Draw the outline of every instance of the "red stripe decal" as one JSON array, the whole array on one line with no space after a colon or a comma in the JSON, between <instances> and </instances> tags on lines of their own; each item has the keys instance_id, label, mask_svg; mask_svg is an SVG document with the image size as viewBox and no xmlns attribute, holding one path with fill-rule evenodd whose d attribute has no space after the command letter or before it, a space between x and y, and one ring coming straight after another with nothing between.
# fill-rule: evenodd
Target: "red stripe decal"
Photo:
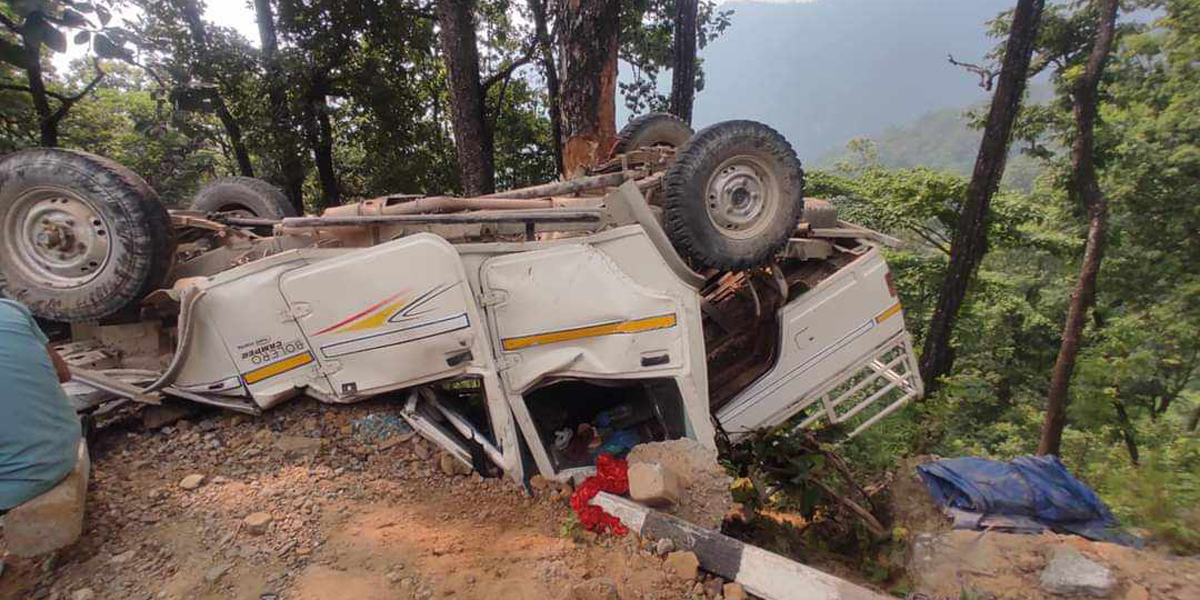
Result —
<instances>
[{"instance_id":1,"label":"red stripe decal","mask_svg":"<svg viewBox=\"0 0 1200 600\"><path fill-rule=\"evenodd\" d=\"M321 330L313 335L320 335L326 333L362 317L374 311L392 301L407 292L402 291L394 295L377 303L362 311L346 319Z\"/></svg>"}]
</instances>

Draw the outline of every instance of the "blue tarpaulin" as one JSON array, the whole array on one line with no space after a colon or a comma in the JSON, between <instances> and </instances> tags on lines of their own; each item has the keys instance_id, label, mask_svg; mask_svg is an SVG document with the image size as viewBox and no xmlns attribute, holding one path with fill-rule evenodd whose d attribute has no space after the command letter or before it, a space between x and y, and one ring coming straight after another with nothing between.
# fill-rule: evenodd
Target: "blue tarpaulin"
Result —
<instances>
[{"instance_id":1,"label":"blue tarpaulin","mask_svg":"<svg viewBox=\"0 0 1200 600\"><path fill-rule=\"evenodd\" d=\"M919 465L917 469L934 499L954 519L956 528L991 528L1004 530L1033 532L1047 529L1073 533L1089 538L1140 547L1142 541L1120 530L1116 520L1094 491L1070 474L1063 464L1055 456L1027 456L1017 458L1009 463L969 457L939 460Z\"/></svg>"}]
</instances>

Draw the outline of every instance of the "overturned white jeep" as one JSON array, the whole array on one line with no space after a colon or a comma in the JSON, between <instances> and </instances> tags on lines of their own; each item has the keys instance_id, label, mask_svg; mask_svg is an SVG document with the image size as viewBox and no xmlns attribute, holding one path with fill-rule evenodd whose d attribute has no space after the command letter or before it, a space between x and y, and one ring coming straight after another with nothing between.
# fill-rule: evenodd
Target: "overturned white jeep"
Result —
<instances>
[{"instance_id":1,"label":"overturned white jeep","mask_svg":"<svg viewBox=\"0 0 1200 600\"><path fill-rule=\"evenodd\" d=\"M199 194L195 211L166 211L140 177L110 161L84 153L44 149L19 152L0 161L0 291L29 305L41 317L75 322L75 341L90 337L116 348L125 363L108 371L77 369L76 378L95 388L149 402L163 395L254 413L300 395L340 404L405 389L403 415L417 430L484 474L498 469L520 481L535 473L564 480L589 467L600 452L620 454L640 442L688 437L713 447L719 431L735 439L753 429L783 424L840 423L852 436L923 392L902 314L880 247L894 240L838 219L831 204L803 197L803 174L791 146L773 129L747 120L719 123L696 133L669 116L636 119L624 132L611 160L574 179L475 198L388 196L330 209L320 216L294 216L281 194L261 181L224 179ZM141 356L127 337L105 335L130 321L171 345L163 356Z\"/></svg>"}]
</instances>

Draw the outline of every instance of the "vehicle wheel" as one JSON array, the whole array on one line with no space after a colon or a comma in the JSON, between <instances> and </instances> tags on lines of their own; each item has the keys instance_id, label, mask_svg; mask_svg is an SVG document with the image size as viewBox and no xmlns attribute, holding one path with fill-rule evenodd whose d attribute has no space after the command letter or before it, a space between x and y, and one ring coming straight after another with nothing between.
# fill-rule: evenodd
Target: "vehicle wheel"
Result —
<instances>
[{"instance_id":1,"label":"vehicle wheel","mask_svg":"<svg viewBox=\"0 0 1200 600\"><path fill-rule=\"evenodd\" d=\"M70 322L93 321L113 317L134 308L145 295L161 286L173 262L176 243L169 216L153 190L138 175L111 160L85 152L56 149L32 149L11 154L0 161L0 294L23 302L40 318Z\"/></svg>"},{"instance_id":2,"label":"vehicle wheel","mask_svg":"<svg viewBox=\"0 0 1200 600\"><path fill-rule=\"evenodd\" d=\"M807 223L811 228L818 229L834 228L838 227L838 216L836 208L830 201L820 199L810 198L805 200L802 221Z\"/></svg>"},{"instance_id":3,"label":"vehicle wheel","mask_svg":"<svg viewBox=\"0 0 1200 600\"><path fill-rule=\"evenodd\" d=\"M295 209L282 191L267 182L249 177L234 176L217 179L204 186L193 198L190 209L203 212L235 212L247 216L278 220L284 218L297 216Z\"/></svg>"},{"instance_id":4,"label":"vehicle wheel","mask_svg":"<svg viewBox=\"0 0 1200 600\"><path fill-rule=\"evenodd\" d=\"M665 146L675 148L683 145L694 133L691 127L679 118L667 113L651 113L634 119L627 124L618 135L612 155L624 153L642 147Z\"/></svg>"},{"instance_id":5,"label":"vehicle wheel","mask_svg":"<svg viewBox=\"0 0 1200 600\"><path fill-rule=\"evenodd\" d=\"M701 130L677 151L675 161L665 174L664 227L679 253L699 266L725 270L748 269L768 263L792 235L804 210L804 174L793 148L778 132L761 123L740 120L718 123Z\"/></svg>"}]
</instances>

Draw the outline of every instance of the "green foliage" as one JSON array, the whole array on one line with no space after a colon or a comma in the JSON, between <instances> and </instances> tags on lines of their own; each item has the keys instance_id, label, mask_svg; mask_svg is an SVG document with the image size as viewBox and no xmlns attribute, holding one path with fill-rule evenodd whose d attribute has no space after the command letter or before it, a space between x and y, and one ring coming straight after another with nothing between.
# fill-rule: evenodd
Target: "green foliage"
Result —
<instances>
[{"instance_id":1,"label":"green foliage","mask_svg":"<svg viewBox=\"0 0 1200 600\"><path fill-rule=\"evenodd\" d=\"M128 167L141 175L170 207L182 207L199 186L201 179L214 173L221 157L202 137L187 135L201 127L199 116L187 113L175 113L152 89L144 74L139 70L126 65L114 64L107 67L111 72L106 83L74 107L71 118L66 122L61 135L63 143L108 157ZM89 68L81 62L75 66L80 72Z\"/></svg>"},{"instance_id":2,"label":"green foliage","mask_svg":"<svg viewBox=\"0 0 1200 600\"><path fill-rule=\"evenodd\" d=\"M204 180L236 171L230 136L215 110L218 97L241 128L256 174L278 179L280 148L300 139L310 198L319 194L304 117L319 93L332 126L334 163L345 195L352 198L391 192L438 193L459 189L442 58L426 3L409 0L276 0L287 108L294 120L279 126L266 99L269 81L259 49L234 31L208 24L202 48L187 27L180 0L135 0L139 14L119 27L112 20L112 3L23 2L0 2L0 13L20 27L30 18L52 110L94 81L98 64L107 76L75 103L61 124L61 144L110 156L141 174L171 205L182 205ZM1177 549L1194 552L1200 542L1200 449L1193 421L1200 416L1200 201L1200 4L1195 0L1142 0L1131 4L1154 9L1155 23L1122 22L1117 52L1104 78L1096 148L1102 186L1112 205L1107 253L1074 380L1063 459L1074 472L1095 487L1125 523L1144 527ZM1019 123L1002 191L993 198L988 252L960 314L954 335L955 367L938 393L896 413L837 450L856 479L894 469L897 457L924 453L1009 458L1035 451L1050 371L1080 258L1085 217L1065 191L1071 132L1068 96L1095 22L1087 2L1050 5L1034 68L1050 71L1051 98L1034 87ZM856 141L809 176L809 194L833 199L844 218L895 235L908 245L886 253L917 347L932 313L980 134L977 109L932 111L912 126L887 130L874 141ZM737 493L750 503L796 511L821 523L808 542L827 549L876 550L872 536L821 486L868 506L870 502L831 460L828 446L781 430L762 434L731 450L740 476ZM497 183L504 188L544 181L554 173L545 91L526 66L488 89L488 118L495 130ZM632 82L621 84L634 115L665 106L657 77L671 64L673 0L641 0L623 4L621 58L634 68ZM40 115L31 98L22 37L7 25L0 30L0 153L38 144ZM484 0L475 5L484 79L524 56L530 35L523 2ZM725 31L732 15L706 0L700 3L698 46L703 47ZM66 73L55 73L44 59L62 48L68 35L101 61L77 60ZM887 578L890 561L872 559L876 576ZM812 58L778 54L777 62L798 63ZM579 524L567 521L562 535L575 536ZM1008 28L1003 16L992 25L998 33ZM737 68L762 68L745 60Z\"/></svg>"},{"instance_id":3,"label":"green foliage","mask_svg":"<svg viewBox=\"0 0 1200 600\"><path fill-rule=\"evenodd\" d=\"M541 94L526 79L516 78L492 91L491 106L500 106L499 113L495 118L494 130L496 149L496 180L498 188L505 189L533 185L553 179L556 172L555 158L552 149L550 122L544 116L547 110Z\"/></svg>"},{"instance_id":4,"label":"green foliage","mask_svg":"<svg viewBox=\"0 0 1200 600\"><path fill-rule=\"evenodd\" d=\"M1200 539L1200 441L1191 421L1200 413L1200 279L1195 268L1200 252L1197 247L1200 139L1200 43L1200 5L1194 0L1155 2L1162 12L1154 26L1125 23L1120 27L1119 50L1102 86L1096 149L1102 187L1112 206L1108 247L1099 280L1097 304L1089 320L1071 389L1072 403L1061 457L1073 472L1095 488L1124 523L1144 528L1156 539L1180 551L1194 552ZM1040 141L1035 154L1041 173L1027 192L1004 192L996 197L989 235L990 249L964 305L954 333L955 367L938 393L897 413L842 447L848 462L867 473L890 470L897 456L928 453L1007 459L1035 452L1044 413L1046 391L1070 294L1078 273L1086 217L1065 191L1071 135L1069 108L1070 72L1088 38L1085 14L1056 7L1044 36L1044 62L1064 68L1054 79L1057 97L1024 110L1017 136ZM816 172L811 180L820 193L832 195L846 214L913 242L888 256L905 308L906 323L919 339L936 298L937 282L945 261L928 230L950 238L962 186L924 169L884 169L875 145L858 142L834 172Z\"/></svg>"},{"instance_id":5,"label":"green foliage","mask_svg":"<svg viewBox=\"0 0 1200 600\"><path fill-rule=\"evenodd\" d=\"M793 431L790 426L780 426L769 430L757 431L734 444L723 443L721 456L736 478L733 492L738 499L754 509L781 511L797 515L807 523L805 529L810 541L821 540L839 553L856 553L866 551L888 537L888 533L870 513L875 512L873 500L856 482L852 469L835 451L833 446L805 430Z\"/></svg>"},{"instance_id":6,"label":"green foliage","mask_svg":"<svg viewBox=\"0 0 1200 600\"><path fill-rule=\"evenodd\" d=\"M632 81L620 81L619 85L625 104L632 116L668 110L669 97L661 92L658 79L662 71L670 69L673 64L675 0L635 0L622 3L619 58L632 68ZM697 49L701 50L721 35L731 24L734 10L718 10L717 3L711 0L699 0L696 20L697 38ZM697 58L696 80L695 85L697 92L704 89L704 73L701 61Z\"/></svg>"},{"instance_id":7,"label":"green foliage","mask_svg":"<svg viewBox=\"0 0 1200 600\"><path fill-rule=\"evenodd\" d=\"M579 520L575 512L571 511L564 520L560 523L558 535L563 539L575 541L582 539L584 531L582 524Z\"/></svg>"}]
</instances>

